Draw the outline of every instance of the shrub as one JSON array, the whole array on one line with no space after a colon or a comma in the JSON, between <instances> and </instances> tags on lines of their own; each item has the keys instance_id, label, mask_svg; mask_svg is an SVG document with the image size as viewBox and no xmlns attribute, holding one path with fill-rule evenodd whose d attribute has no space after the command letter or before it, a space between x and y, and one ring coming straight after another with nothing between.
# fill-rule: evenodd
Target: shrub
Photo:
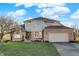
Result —
<instances>
[{"instance_id":1,"label":"shrub","mask_svg":"<svg viewBox=\"0 0 79 59\"><path fill-rule=\"evenodd\" d=\"M31 42L41 42L41 40L34 40Z\"/></svg>"},{"instance_id":2,"label":"shrub","mask_svg":"<svg viewBox=\"0 0 79 59\"><path fill-rule=\"evenodd\" d=\"M43 42L49 43L49 41L45 41Z\"/></svg>"},{"instance_id":3,"label":"shrub","mask_svg":"<svg viewBox=\"0 0 79 59\"><path fill-rule=\"evenodd\" d=\"M3 40L3 42L7 43L8 42L12 40Z\"/></svg>"}]
</instances>

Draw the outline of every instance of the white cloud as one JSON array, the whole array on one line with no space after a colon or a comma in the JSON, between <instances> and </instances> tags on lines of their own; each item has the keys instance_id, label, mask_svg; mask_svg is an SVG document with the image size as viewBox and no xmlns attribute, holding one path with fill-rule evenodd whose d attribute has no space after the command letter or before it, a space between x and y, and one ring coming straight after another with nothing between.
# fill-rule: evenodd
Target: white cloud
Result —
<instances>
[{"instance_id":1,"label":"white cloud","mask_svg":"<svg viewBox=\"0 0 79 59\"><path fill-rule=\"evenodd\" d=\"M76 12L71 15L71 19L79 19L79 8Z\"/></svg>"},{"instance_id":2,"label":"white cloud","mask_svg":"<svg viewBox=\"0 0 79 59\"><path fill-rule=\"evenodd\" d=\"M60 20L60 17L57 15L50 16L52 15L48 16L48 18L55 19L56 20Z\"/></svg>"},{"instance_id":3,"label":"white cloud","mask_svg":"<svg viewBox=\"0 0 79 59\"><path fill-rule=\"evenodd\" d=\"M38 8L46 8L46 7L50 8L56 6L64 6L66 4L59 3L55 4L57 3L39 3L41 4L37 4Z\"/></svg>"},{"instance_id":4,"label":"white cloud","mask_svg":"<svg viewBox=\"0 0 79 59\"><path fill-rule=\"evenodd\" d=\"M53 10L54 12L59 14L68 13L70 12L70 9L68 7L62 6L64 7L58 6L54 7Z\"/></svg>"},{"instance_id":5,"label":"white cloud","mask_svg":"<svg viewBox=\"0 0 79 59\"><path fill-rule=\"evenodd\" d=\"M41 3L37 4L32 4L38 7L39 8L35 10L37 11L35 12L40 13L40 16L51 18L57 19L60 18L59 16L70 12L70 9L69 8L64 5L66 4L59 3L55 4L57 3Z\"/></svg>"},{"instance_id":6,"label":"white cloud","mask_svg":"<svg viewBox=\"0 0 79 59\"><path fill-rule=\"evenodd\" d=\"M59 3L55 4L57 3L34 3L36 4L33 3L29 4L31 3L27 4L18 4L15 6L19 6L24 5L25 8L35 6L39 7L36 9L37 14L38 13L40 13L40 17L41 16L48 18L59 20L63 19L59 16L62 15L63 15L70 12L70 9L69 8L64 5L66 4ZM70 26L74 23L70 22L63 22L64 25L66 25ZM28 17L27 19L32 19L32 17Z\"/></svg>"},{"instance_id":7,"label":"white cloud","mask_svg":"<svg viewBox=\"0 0 79 59\"><path fill-rule=\"evenodd\" d=\"M45 3L42 3L35 5L39 8L44 8L54 6L50 3L51 4Z\"/></svg>"},{"instance_id":8,"label":"white cloud","mask_svg":"<svg viewBox=\"0 0 79 59\"><path fill-rule=\"evenodd\" d=\"M60 3L23 3L25 4L20 3L22 4L17 4L14 6L19 6L24 5L25 8L29 7L36 6L39 8L35 10L37 11L35 12L40 13L41 16L45 17L49 17L50 19L50 17L56 19L54 18L58 19L60 14L63 14L71 12L70 11L70 9L69 8L64 5L66 4Z\"/></svg>"},{"instance_id":9,"label":"white cloud","mask_svg":"<svg viewBox=\"0 0 79 59\"><path fill-rule=\"evenodd\" d=\"M26 11L23 9L21 10L17 10L15 13L15 15L20 16L26 15L25 14Z\"/></svg>"},{"instance_id":10,"label":"white cloud","mask_svg":"<svg viewBox=\"0 0 79 59\"><path fill-rule=\"evenodd\" d=\"M36 9L36 12L40 13L42 11L40 9Z\"/></svg>"},{"instance_id":11,"label":"white cloud","mask_svg":"<svg viewBox=\"0 0 79 59\"><path fill-rule=\"evenodd\" d=\"M24 4L21 3L16 3L15 6L20 6Z\"/></svg>"},{"instance_id":12,"label":"white cloud","mask_svg":"<svg viewBox=\"0 0 79 59\"><path fill-rule=\"evenodd\" d=\"M31 3L33 4L24 4L24 6L25 8L34 6L36 4Z\"/></svg>"},{"instance_id":13,"label":"white cloud","mask_svg":"<svg viewBox=\"0 0 79 59\"><path fill-rule=\"evenodd\" d=\"M19 6L23 5L25 8L35 6L33 5L37 5L33 3L16 3L15 5L16 7Z\"/></svg>"},{"instance_id":14,"label":"white cloud","mask_svg":"<svg viewBox=\"0 0 79 59\"><path fill-rule=\"evenodd\" d=\"M37 6L39 8L43 8L56 6L64 6L66 4L58 3L16 3L15 6L19 6L23 5L27 8L28 7Z\"/></svg>"},{"instance_id":15,"label":"white cloud","mask_svg":"<svg viewBox=\"0 0 79 59\"><path fill-rule=\"evenodd\" d=\"M24 21L32 19L32 17L28 17L24 19Z\"/></svg>"},{"instance_id":16,"label":"white cloud","mask_svg":"<svg viewBox=\"0 0 79 59\"><path fill-rule=\"evenodd\" d=\"M74 26L74 22L66 21L67 22L63 21L65 22L60 22L65 26L72 27L73 24Z\"/></svg>"},{"instance_id":17,"label":"white cloud","mask_svg":"<svg viewBox=\"0 0 79 59\"><path fill-rule=\"evenodd\" d=\"M62 14L70 12L69 8L65 7L64 7L56 6L58 7L50 8L42 9L43 12L41 13L44 15L55 15Z\"/></svg>"},{"instance_id":18,"label":"white cloud","mask_svg":"<svg viewBox=\"0 0 79 59\"><path fill-rule=\"evenodd\" d=\"M70 9L64 6L54 6L56 7L49 8L45 8L41 9L42 12L40 14L41 16L46 17L57 19L59 18L59 16L70 12ZM40 9L39 8L39 10L40 10Z\"/></svg>"},{"instance_id":19,"label":"white cloud","mask_svg":"<svg viewBox=\"0 0 79 59\"><path fill-rule=\"evenodd\" d=\"M27 19L30 20L28 19L32 19L32 17L28 17Z\"/></svg>"},{"instance_id":20,"label":"white cloud","mask_svg":"<svg viewBox=\"0 0 79 59\"><path fill-rule=\"evenodd\" d=\"M15 11L8 12L7 16L8 15L9 16L13 16L14 18L25 15L26 13L27 12L23 9L19 10L17 10L14 12Z\"/></svg>"},{"instance_id":21,"label":"white cloud","mask_svg":"<svg viewBox=\"0 0 79 59\"><path fill-rule=\"evenodd\" d=\"M65 4L62 3L24 3L24 4L23 3L17 3L17 4L15 4L15 6L21 6L21 5L24 5L24 7L28 8L27 7L37 6L39 9L37 9L37 12L41 11L39 9L50 8L50 9L53 9L54 11L56 10L56 13L58 11L61 12L61 10L63 10L63 12L68 12L70 10L67 7L65 7ZM38 11L39 10L39 11Z\"/></svg>"}]
</instances>

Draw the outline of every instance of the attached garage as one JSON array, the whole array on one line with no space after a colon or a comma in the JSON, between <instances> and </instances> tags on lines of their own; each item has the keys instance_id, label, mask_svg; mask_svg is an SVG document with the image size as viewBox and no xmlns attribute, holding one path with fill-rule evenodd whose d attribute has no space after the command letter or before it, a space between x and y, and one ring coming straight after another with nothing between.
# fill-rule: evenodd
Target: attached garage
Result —
<instances>
[{"instance_id":1,"label":"attached garage","mask_svg":"<svg viewBox=\"0 0 79 59\"><path fill-rule=\"evenodd\" d=\"M44 33L44 39L45 41L54 42L68 42L73 40L73 29L68 27L62 26L49 26L45 28Z\"/></svg>"},{"instance_id":2,"label":"attached garage","mask_svg":"<svg viewBox=\"0 0 79 59\"><path fill-rule=\"evenodd\" d=\"M68 35L69 37L68 33L51 33L47 34L50 36L48 36L49 40L48 38L49 42L69 42L69 40Z\"/></svg>"}]
</instances>

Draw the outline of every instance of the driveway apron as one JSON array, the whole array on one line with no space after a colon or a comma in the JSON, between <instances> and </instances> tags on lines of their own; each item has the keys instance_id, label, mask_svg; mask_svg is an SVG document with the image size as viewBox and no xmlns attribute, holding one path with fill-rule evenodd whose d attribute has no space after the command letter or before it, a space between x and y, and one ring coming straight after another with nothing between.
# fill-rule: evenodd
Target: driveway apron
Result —
<instances>
[{"instance_id":1,"label":"driveway apron","mask_svg":"<svg viewBox=\"0 0 79 59\"><path fill-rule=\"evenodd\" d=\"M73 43L53 43L53 44L56 48L62 57L63 56L79 56L79 44Z\"/></svg>"}]
</instances>

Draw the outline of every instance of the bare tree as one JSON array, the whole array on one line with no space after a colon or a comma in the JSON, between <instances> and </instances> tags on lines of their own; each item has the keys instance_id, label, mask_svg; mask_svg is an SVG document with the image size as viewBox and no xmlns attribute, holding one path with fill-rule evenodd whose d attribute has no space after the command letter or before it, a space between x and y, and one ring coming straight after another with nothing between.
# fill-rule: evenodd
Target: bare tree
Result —
<instances>
[{"instance_id":1,"label":"bare tree","mask_svg":"<svg viewBox=\"0 0 79 59\"><path fill-rule=\"evenodd\" d=\"M4 15L5 16L0 16L0 41L2 41L4 35L9 34L9 33L12 34L13 34L13 33L15 30L16 24L17 24L12 17L11 17Z\"/></svg>"},{"instance_id":2,"label":"bare tree","mask_svg":"<svg viewBox=\"0 0 79 59\"><path fill-rule=\"evenodd\" d=\"M78 32L79 32L78 27L75 23L73 26L72 24L72 27L74 31L73 30L74 40L76 40Z\"/></svg>"}]
</instances>

